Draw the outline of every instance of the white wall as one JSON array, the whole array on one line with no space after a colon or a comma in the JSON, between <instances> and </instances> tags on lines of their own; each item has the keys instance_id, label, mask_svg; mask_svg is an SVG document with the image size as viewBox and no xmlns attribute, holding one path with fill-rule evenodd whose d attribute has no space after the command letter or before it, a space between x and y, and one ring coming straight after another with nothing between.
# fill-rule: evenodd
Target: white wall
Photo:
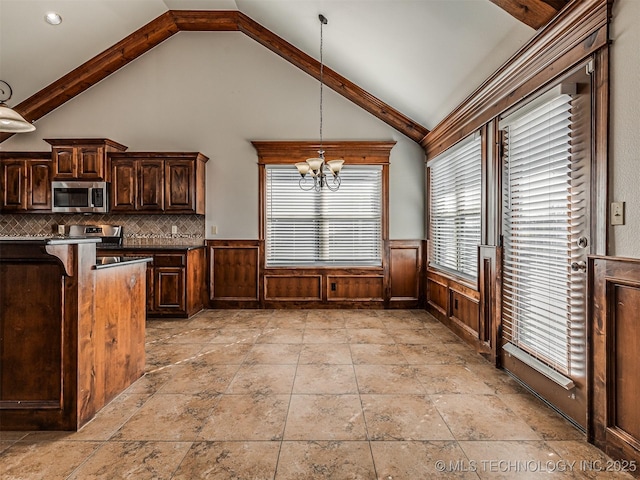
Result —
<instances>
[{"instance_id":1,"label":"white wall","mask_svg":"<svg viewBox=\"0 0 640 480\"><path fill-rule=\"evenodd\" d=\"M230 239L258 239L258 173L256 153L250 140L317 140L319 133L319 83L309 76L239 32L181 32L85 92L36 122L37 129L34 133L16 135L0 146L4 150L49 150L42 138L106 137L128 146L130 151L200 151L208 156L206 223L207 238ZM397 140L397 145L392 149L390 173L390 238L395 239L421 239L424 231L424 200L423 151L417 144L329 89L324 88L324 135L325 140ZM218 235L210 235L212 225L217 226Z\"/></svg>"},{"instance_id":2,"label":"white wall","mask_svg":"<svg viewBox=\"0 0 640 480\"><path fill-rule=\"evenodd\" d=\"M613 20L611 34L613 41L611 49L611 114L610 137L610 197L612 201L622 201L626 203L626 225L609 227L610 237L610 250L608 254L625 257L640 258L640 0L615 0L613 7Z\"/></svg>"}]
</instances>

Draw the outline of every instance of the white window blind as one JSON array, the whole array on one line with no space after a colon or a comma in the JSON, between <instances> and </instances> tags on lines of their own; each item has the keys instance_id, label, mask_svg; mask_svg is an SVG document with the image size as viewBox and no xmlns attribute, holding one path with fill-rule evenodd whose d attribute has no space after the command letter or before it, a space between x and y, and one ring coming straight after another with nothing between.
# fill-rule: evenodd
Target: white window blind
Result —
<instances>
[{"instance_id":1,"label":"white window blind","mask_svg":"<svg viewBox=\"0 0 640 480\"><path fill-rule=\"evenodd\" d=\"M567 374L571 372L571 343L572 329L579 330L584 328L584 273L579 278L571 269L571 262L579 260L576 239L584 233L586 200L580 162L572 162L572 111L571 96L555 92L551 97L537 101L535 105L513 114L501 122L501 128L505 131L503 228L504 242L503 265L503 329L511 343L557 371Z\"/></svg>"},{"instance_id":2,"label":"white window blind","mask_svg":"<svg viewBox=\"0 0 640 480\"><path fill-rule=\"evenodd\" d=\"M478 134L463 141L427 163L430 170L430 264L462 275L473 279L477 278L477 269L478 247L481 237L481 139Z\"/></svg>"},{"instance_id":3,"label":"white window blind","mask_svg":"<svg viewBox=\"0 0 640 480\"><path fill-rule=\"evenodd\" d=\"M382 167L378 165L350 165L340 173L341 185L338 191L332 192L325 188L318 192L301 190L298 183L301 176L292 165L267 165L266 170L266 266L380 266L382 262Z\"/></svg>"}]
</instances>

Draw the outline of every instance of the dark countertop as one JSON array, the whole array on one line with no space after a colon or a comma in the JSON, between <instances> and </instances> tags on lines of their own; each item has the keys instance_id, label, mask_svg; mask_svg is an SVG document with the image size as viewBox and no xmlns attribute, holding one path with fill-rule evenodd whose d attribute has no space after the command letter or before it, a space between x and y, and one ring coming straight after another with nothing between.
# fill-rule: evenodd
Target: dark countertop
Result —
<instances>
[{"instance_id":1,"label":"dark countertop","mask_svg":"<svg viewBox=\"0 0 640 480\"><path fill-rule=\"evenodd\" d=\"M0 244L7 244L36 245L54 245L77 244L81 244L92 243L96 244L101 242L101 240L97 238L79 238L57 237L0 237Z\"/></svg>"},{"instance_id":2,"label":"dark countertop","mask_svg":"<svg viewBox=\"0 0 640 480\"><path fill-rule=\"evenodd\" d=\"M136 263L147 263L153 260L151 257L142 257L120 256L109 256L105 257L98 257L96 261L97 262L94 268L98 270L101 269L120 266L123 265L130 265Z\"/></svg>"},{"instance_id":3,"label":"dark countertop","mask_svg":"<svg viewBox=\"0 0 640 480\"><path fill-rule=\"evenodd\" d=\"M102 256L106 251L112 252L125 251L151 251L162 250L183 251L187 251L201 248L205 248L205 245L170 245L172 244L163 245L111 245L103 243L98 245L97 248L101 253Z\"/></svg>"}]
</instances>

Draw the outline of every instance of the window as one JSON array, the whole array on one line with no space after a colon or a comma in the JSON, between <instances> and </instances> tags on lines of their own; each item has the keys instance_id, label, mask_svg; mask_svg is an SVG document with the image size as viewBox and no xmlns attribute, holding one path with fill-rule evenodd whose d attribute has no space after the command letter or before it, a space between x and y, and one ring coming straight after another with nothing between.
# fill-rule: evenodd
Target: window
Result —
<instances>
[{"instance_id":1,"label":"window","mask_svg":"<svg viewBox=\"0 0 640 480\"><path fill-rule=\"evenodd\" d=\"M430 175L430 264L471 279L477 279L478 246L481 239L481 140L480 135L473 135L432 160L428 164Z\"/></svg>"},{"instance_id":2,"label":"window","mask_svg":"<svg viewBox=\"0 0 640 480\"><path fill-rule=\"evenodd\" d=\"M572 370L571 342L576 333L584 330L584 273L572 270L571 265L583 260L584 251L577 239L587 236L586 213L587 202L586 197L587 178L584 164L574 152L578 144L574 132L572 97L557 87L502 121L500 126L505 132L503 229L504 237L503 295L503 325L510 342L558 372L569 375Z\"/></svg>"},{"instance_id":3,"label":"window","mask_svg":"<svg viewBox=\"0 0 640 480\"><path fill-rule=\"evenodd\" d=\"M383 214L382 165L360 165L346 164L340 175L342 182L338 191L332 192L325 188L319 192L300 190L299 185L300 176L292 164L282 165L265 165L265 207L266 267L293 266L382 266L382 220Z\"/></svg>"}]
</instances>

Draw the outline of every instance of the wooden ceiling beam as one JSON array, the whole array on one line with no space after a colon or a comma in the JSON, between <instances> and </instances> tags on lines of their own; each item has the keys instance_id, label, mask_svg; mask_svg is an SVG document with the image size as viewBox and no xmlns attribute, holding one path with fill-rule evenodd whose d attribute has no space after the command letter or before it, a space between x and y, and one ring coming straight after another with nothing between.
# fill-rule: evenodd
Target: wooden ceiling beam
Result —
<instances>
[{"instance_id":1,"label":"wooden ceiling beam","mask_svg":"<svg viewBox=\"0 0 640 480\"><path fill-rule=\"evenodd\" d=\"M245 15L238 11L190 11L172 10L161 15L124 39L14 107L24 118L31 122L39 119L116 71L170 37L180 31L240 31L313 77L319 79L320 63ZM416 142L420 142L429 132L427 128L412 120L331 69L325 67L323 81L330 88ZM11 137L12 133L0 133L0 143Z\"/></svg>"},{"instance_id":2,"label":"wooden ceiling beam","mask_svg":"<svg viewBox=\"0 0 640 480\"><path fill-rule=\"evenodd\" d=\"M179 31L173 19L171 12L166 12L111 47L91 59L41 90L13 108L28 121L32 122L41 118L137 58ZM0 143L11 137L12 133L0 132Z\"/></svg>"},{"instance_id":3,"label":"wooden ceiling beam","mask_svg":"<svg viewBox=\"0 0 640 480\"><path fill-rule=\"evenodd\" d=\"M415 122L398 111L328 67L323 66L323 83L330 88L360 107L415 141L419 143L430 130ZM291 63L316 79L320 80L320 62L305 53L245 15L240 12L239 25L240 31Z\"/></svg>"},{"instance_id":4,"label":"wooden ceiling beam","mask_svg":"<svg viewBox=\"0 0 640 480\"><path fill-rule=\"evenodd\" d=\"M567 4L569 0L489 0L493 3L498 6L517 19L536 30L545 25Z\"/></svg>"}]
</instances>

